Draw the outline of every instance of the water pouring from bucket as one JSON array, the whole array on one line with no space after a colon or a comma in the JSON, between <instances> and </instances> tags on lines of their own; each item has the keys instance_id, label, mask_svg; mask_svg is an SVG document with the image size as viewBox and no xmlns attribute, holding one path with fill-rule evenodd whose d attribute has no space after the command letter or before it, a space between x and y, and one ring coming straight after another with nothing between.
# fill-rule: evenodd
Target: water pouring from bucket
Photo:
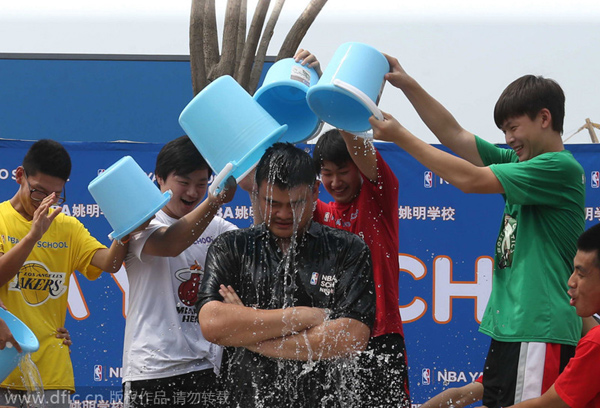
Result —
<instances>
[{"instance_id":1,"label":"water pouring from bucket","mask_svg":"<svg viewBox=\"0 0 600 408\"><path fill-rule=\"evenodd\" d=\"M239 182L254 168L268 147L278 141L288 129L288 125L281 125L230 76L223 76L218 78L196 95L180 114L179 123L217 176L209 188L209 193L215 195L223 189L228 178L232 176Z\"/></svg>"},{"instance_id":2,"label":"water pouring from bucket","mask_svg":"<svg viewBox=\"0 0 600 408\"><path fill-rule=\"evenodd\" d=\"M114 230L109 234L109 238L119 240L133 231L153 216L168 203L172 195L170 190L162 194L143 170L131 156L125 156L105 170L89 183L88 190L103 212L109 223Z\"/></svg>"},{"instance_id":3,"label":"water pouring from bucket","mask_svg":"<svg viewBox=\"0 0 600 408\"><path fill-rule=\"evenodd\" d=\"M389 64L385 56L372 47L361 43L351 42L343 44L338 48L317 84L309 89L307 93L307 100L310 107L322 120L337 128L362 137L372 136L369 131L371 126L368 120L371 116L375 116L378 120L383 120L383 116L377 105L385 83L385 74L389 72Z\"/></svg>"},{"instance_id":4,"label":"water pouring from bucket","mask_svg":"<svg viewBox=\"0 0 600 408\"><path fill-rule=\"evenodd\" d=\"M12 344L7 344L4 349L0 350L0 382L4 380L17 366L22 357L39 349L39 341L31 330L19 319L11 313L5 310L0 308L0 318L5 321L13 336L23 350L20 354Z\"/></svg>"}]
</instances>

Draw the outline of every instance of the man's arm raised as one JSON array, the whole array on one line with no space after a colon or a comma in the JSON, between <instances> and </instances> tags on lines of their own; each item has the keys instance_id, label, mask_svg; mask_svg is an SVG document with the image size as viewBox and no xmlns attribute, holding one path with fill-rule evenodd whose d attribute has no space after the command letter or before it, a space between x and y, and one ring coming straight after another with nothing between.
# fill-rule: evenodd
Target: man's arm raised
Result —
<instances>
[{"instance_id":1,"label":"man's arm raised","mask_svg":"<svg viewBox=\"0 0 600 408\"><path fill-rule=\"evenodd\" d=\"M396 119L384 112L385 121L369 118L374 130L374 139L394 142L422 164L430 169L436 174L446 180L465 193L478 193L483 194L504 193L504 188L498 179L489 167L479 167L463 159L429 145L416 137L399 123Z\"/></svg>"},{"instance_id":2,"label":"man's arm raised","mask_svg":"<svg viewBox=\"0 0 600 408\"><path fill-rule=\"evenodd\" d=\"M62 212L62 207L57 208L53 212L49 212L50 207L55 204L57 200L56 193L52 193L45 198L34 212L30 231L15 245L10 250L5 253L0 253L0 286L4 285L12 279L19 271L29 256L36 244L42 237L48 229L53 221Z\"/></svg>"},{"instance_id":3,"label":"man's arm raised","mask_svg":"<svg viewBox=\"0 0 600 408\"><path fill-rule=\"evenodd\" d=\"M447 109L434 98L425 91L417 81L407 74L397 59L385 54L390 66L390 71L384 78L394 86L402 90L417 112L423 121L434 134L442 144L449 148L458 155L476 166L484 166L477 148L474 134L464 129Z\"/></svg>"},{"instance_id":4,"label":"man's arm raised","mask_svg":"<svg viewBox=\"0 0 600 408\"><path fill-rule=\"evenodd\" d=\"M233 199L237 186L233 177L229 177L224 190L219 194L215 196L208 194L207 198L193 210L168 227L160 228L151 235L147 240L142 251L146 254L154 256L171 257L177 256L193 244L202 234L216 215L221 205L229 202Z\"/></svg>"},{"instance_id":5,"label":"man's arm raised","mask_svg":"<svg viewBox=\"0 0 600 408\"><path fill-rule=\"evenodd\" d=\"M346 144L347 149L352 160L359 170L363 174L373 183L376 183L378 174L377 161L375 149L371 141L367 140L344 131L340 129L340 133Z\"/></svg>"}]
</instances>

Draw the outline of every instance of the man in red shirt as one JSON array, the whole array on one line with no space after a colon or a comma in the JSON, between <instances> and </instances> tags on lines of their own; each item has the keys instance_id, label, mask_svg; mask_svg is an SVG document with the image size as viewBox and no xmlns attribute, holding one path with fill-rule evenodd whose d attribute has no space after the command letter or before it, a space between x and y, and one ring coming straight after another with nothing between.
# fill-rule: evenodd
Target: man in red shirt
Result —
<instances>
[{"instance_id":1,"label":"man in red shirt","mask_svg":"<svg viewBox=\"0 0 600 408\"><path fill-rule=\"evenodd\" d=\"M598 378L600 374L600 326L595 326L578 343L574 356L549 390L539 397L524 401L514 406L516 408L600 408L600 382ZM570 304L575 307L577 314L582 317L588 317L600 312L600 223L585 231L579 238L577 244L577 252L574 259L574 270L568 282L569 288L568 293L571 298Z\"/></svg>"},{"instance_id":2,"label":"man in red shirt","mask_svg":"<svg viewBox=\"0 0 600 408\"><path fill-rule=\"evenodd\" d=\"M376 294L376 318L369 343L361 361L364 366L362 384L368 406L393 406L410 407L407 365L403 329L398 305L399 293L399 271L398 250L399 246L398 223L398 180L370 141L333 129L322 135L316 144L313 155L313 162L323 185L335 201L328 203L318 200L313 217L317 222L357 234L363 239L371 250Z\"/></svg>"}]
</instances>

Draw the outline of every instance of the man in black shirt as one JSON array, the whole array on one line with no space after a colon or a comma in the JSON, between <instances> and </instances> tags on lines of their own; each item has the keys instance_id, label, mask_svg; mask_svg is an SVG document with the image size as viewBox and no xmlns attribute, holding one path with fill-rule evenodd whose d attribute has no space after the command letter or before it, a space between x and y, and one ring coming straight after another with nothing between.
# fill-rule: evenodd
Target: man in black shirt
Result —
<instances>
[{"instance_id":1,"label":"man in black shirt","mask_svg":"<svg viewBox=\"0 0 600 408\"><path fill-rule=\"evenodd\" d=\"M359 406L359 396L353 394L357 353L365 349L374 319L375 299L370 251L364 242L356 235L312 222L313 207L318 195L318 183L310 155L290 144L277 143L267 151L257 166L258 205L264 224L223 234L215 240L208 252L204 277L198 298L199 320L205 339L231 348L224 376L229 395L228 406L313 407ZM237 302L227 300L238 296Z\"/></svg>"}]
</instances>

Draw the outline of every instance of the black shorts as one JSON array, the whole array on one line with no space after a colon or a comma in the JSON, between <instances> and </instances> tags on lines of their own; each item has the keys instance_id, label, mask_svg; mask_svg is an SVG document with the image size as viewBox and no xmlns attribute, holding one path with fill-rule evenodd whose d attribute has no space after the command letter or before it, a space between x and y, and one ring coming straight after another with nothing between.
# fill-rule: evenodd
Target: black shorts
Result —
<instances>
[{"instance_id":1,"label":"black shorts","mask_svg":"<svg viewBox=\"0 0 600 408\"><path fill-rule=\"evenodd\" d=\"M530 342L503 342L492 340L484 368L483 377L484 392L483 399L483 405L489 408L493 408L509 406L528 399L538 397L551 387L558 376L564 369L570 359L575 353L575 346L548 343Z\"/></svg>"},{"instance_id":2,"label":"black shorts","mask_svg":"<svg viewBox=\"0 0 600 408\"><path fill-rule=\"evenodd\" d=\"M123 387L124 408L152 407L199 408L212 408L220 406L225 399L225 393L212 369L207 369L177 376L155 379L124 382Z\"/></svg>"},{"instance_id":3,"label":"black shorts","mask_svg":"<svg viewBox=\"0 0 600 408\"><path fill-rule=\"evenodd\" d=\"M361 353L359 360L360 372L360 390L357 394L361 396L361 407L369 408L382 407L394 407L411 408L408 380L408 369L404 339L400 334L387 334L370 338L366 351Z\"/></svg>"}]
</instances>

